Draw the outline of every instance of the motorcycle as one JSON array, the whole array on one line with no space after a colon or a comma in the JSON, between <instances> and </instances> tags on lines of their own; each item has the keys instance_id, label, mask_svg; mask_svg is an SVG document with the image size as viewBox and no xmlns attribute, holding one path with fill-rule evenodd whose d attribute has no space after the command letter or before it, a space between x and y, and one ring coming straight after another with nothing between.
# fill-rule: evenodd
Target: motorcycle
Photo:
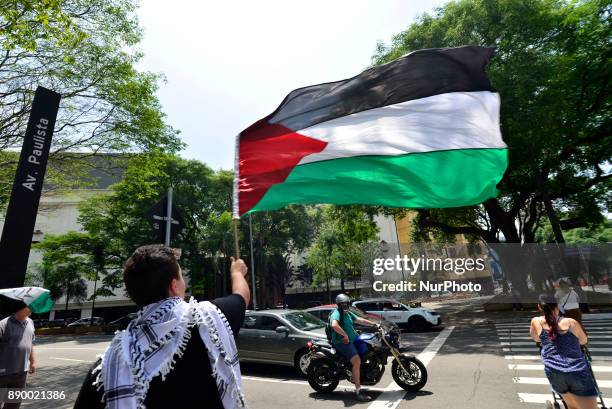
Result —
<instances>
[{"instance_id":1,"label":"motorcycle","mask_svg":"<svg viewBox=\"0 0 612 409\"><path fill-rule=\"evenodd\" d=\"M383 327L379 327L376 333L363 333L357 336L355 344L361 358L360 374L361 384L370 386L378 383L383 375L390 355L394 357L391 369L394 381L404 390L415 392L423 388L427 381L427 371L425 365L414 356L400 352L399 334L386 332ZM330 344L324 341L308 341L310 364L307 371L307 378L310 385L316 392L333 392L343 377L353 384L352 373L352 365L349 360L336 351Z\"/></svg>"}]
</instances>

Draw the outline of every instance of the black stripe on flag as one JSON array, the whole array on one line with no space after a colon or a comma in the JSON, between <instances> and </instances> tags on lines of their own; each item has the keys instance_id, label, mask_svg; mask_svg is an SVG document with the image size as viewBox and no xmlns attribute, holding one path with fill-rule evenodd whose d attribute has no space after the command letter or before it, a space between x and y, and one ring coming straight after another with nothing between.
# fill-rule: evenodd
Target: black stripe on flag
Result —
<instances>
[{"instance_id":1,"label":"black stripe on flag","mask_svg":"<svg viewBox=\"0 0 612 409\"><path fill-rule=\"evenodd\" d=\"M302 129L319 123L355 113L407 101L450 92L493 91L486 72L486 67L494 51L492 47L466 46L457 48L418 50L389 63L371 68L352 78L335 82L310 86L294 90L288 95L277 109L264 120L269 123L278 124L294 130Z\"/></svg>"}]
</instances>

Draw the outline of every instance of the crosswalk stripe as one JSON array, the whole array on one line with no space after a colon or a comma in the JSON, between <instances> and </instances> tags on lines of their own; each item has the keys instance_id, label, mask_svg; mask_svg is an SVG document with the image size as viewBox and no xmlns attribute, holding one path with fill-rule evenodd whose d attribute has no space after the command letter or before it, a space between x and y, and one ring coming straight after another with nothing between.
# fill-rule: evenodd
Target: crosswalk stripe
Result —
<instances>
[{"instance_id":1,"label":"crosswalk stripe","mask_svg":"<svg viewBox=\"0 0 612 409\"><path fill-rule=\"evenodd\" d=\"M533 339L529 336L507 336L503 335L505 336L499 336L499 340L502 341L523 340L531 340ZM588 338L590 344L592 340L605 340L609 341L605 344L610 344L611 340L610 342L611 337L606 335L593 335L589 334Z\"/></svg>"},{"instance_id":2,"label":"crosswalk stripe","mask_svg":"<svg viewBox=\"0 0 612 409\"><path fill-rule=\"evenodd\" d=\"M511 350L519 352L527 352L532 351L536 348L535 344L535 342L531 348L520 347L516 348L503 348L501 349L505 352L511 352ZM589 347L589 351L592 352L612 352L612 348L606 348L592 347L594 348Z\"/></svg>"},{"instance_id":3,"label":"crosswalk stripe","mask_svg":"<svg viewBox=\"0 0 612 409\"><path fill-rule=\"evenodd\" d=\"M535 346L535 342L533 340L529 342L516 341L512 340L511 342L500 341L501 346L515 346L513 345L522 346ZM597 345L604 345L602 346L610 345L610 341L606 342L591 342L589 339L589 350L593 350L594 349L590 346ZM609 350L612 351L612 349Z\"/></svg>"},{"instance_id":4,"label":"crosswalk stripe","mask_svg":"<svg viewBox=\"0 0 612 409\"><path fill-rule=\"evenodd\" d=\"M368 409L395 409L403 400L406 395L406 391L400 388L395 382L391 382L387 387L368 407ZM435 337L417 357L422 363L426 368L446 341L455 327L451 326L446 328Z\"/></svg>"},{"instance_id":5,"label":"crosswalk stripe","mask_svg":"<svg viewBox=\"0 0 612 409\"><path fill-rule=\"evenodd\" d=\"M531 317L527 318L524 318L519 321L500 323L502 322L494 322L492 323L499 326L518 325L527 322L531 322L529 321L533 318ZM600 319L584 320L584 319L581 321L588 323L611 323L612 319Z\"/></svg>"},{"instance_id":6,"label":"crosswalk stripe","mask_svg":"<svg viewBox=\"0 0 612 409\"><path fill-rule=\"evenodd\" d=\"M541 385L549 385L548 379L544 377L514 377L513 380L514 383L524 384ZM608 380L598 380L598 384L599 388L612 388L612 381Z\"/></svg>"},{"instance_id":7,"label":"crosswalk stripe","mask_svg":"<svg viewBox=\"0 0 612 409\"><path fill-rule=\"evenodd\" d=\"M497 332L513 330L514 331L523 331L527 330L528 331L530 327L530 325L523 325L519 327L511 327L497 328ZM608 331L612 330L612 325L604 327L592 327L586 326L587 333L588 332L598 330Z\"/></svg>"},{"instance_id":8,"label":"crosswalk stripe","mask_svg":"<svg viewBox=\"0 0 612 409\"><path fill-rule=\"evenodd\" d=\"M544 394L524 393L518 393L519 401L525 403L539 403L544 404L548 401L552 401L553 399L551 393ZM604 402L607 407L612 406L612 399L608 398L604 398Z\"/></svg>"},{"instance_id":9,"label":"crosswalk stripe","mask_svg":"<svg viewBox=\"0 0 612 409\"><path fill-rule=\"evenodd\" d=\"M527 325L530 323L531 319L527 320L524 320L519 322L505 323L495 323L493 324L497 327L512 327L516 326ZM592 325L599 325L612 324L612 319L608 320L584 320L582 321L585 326Z\"/></svg>"},{"instance_id":10,"label":"crosswalk stripe","mask_svg":"<svg viewBox=\"0 0 612 409\"><path fill-rule=\"evenodd\" d=\"M505 355L504 358L508 360L534 360L541 361L541 359L540 355ZM593 356L593 360L594 362L605 361L612 361L612 356Z\"/></svg>"},{"instance_id":11,"label":"crosswalk stripe","mask_svg":"<svg viewBox=\"0 0 612 409\"><path fill-rule=\"evenodd\" d=\"M508 368L511 370L533 370L544 371L544 365L540 364L508 364ZM612 372L612 366L592 366L593 371L599 373L605 373Z\"/></svg>"},{"instance_id":12,"label":"crosswalk stripe","mask_svg":"<svg viewBox=\"0 0 612 409\"><path fill-rule=\"evenodd\" d=\"M509 324L493 324L498 328L508 328L519 327L527 325L529 325L531 321L529 320L530 321L525 321ZM586 321L588 322L583 321L583 325L587 326L585 327L599 325L597 326L606 325L612 325L612 320L610 321Z\"/></svg>"}]
</instances>

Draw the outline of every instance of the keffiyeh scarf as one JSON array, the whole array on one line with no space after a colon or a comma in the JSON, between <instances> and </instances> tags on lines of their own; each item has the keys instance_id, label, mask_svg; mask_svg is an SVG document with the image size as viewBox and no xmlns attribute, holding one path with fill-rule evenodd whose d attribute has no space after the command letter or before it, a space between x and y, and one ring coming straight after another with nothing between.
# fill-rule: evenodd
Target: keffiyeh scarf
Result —
<instances>
[{"instance_id":1,"label":"keffiyeh scarf","mask_svg":"<svg viewBox=\"0 0 612 409\"><path fill-rule=\"evenodd\" d=\"M107 409L146 409L144 404L150 381L159 374L163 381L168 373L172 370L177 358L182 356L191 335L191 328L197 325L200 336L206 347L210 364L224 409L245 408L245 403L242 391L240 370L237 350L232 331L225 317L219 309L210 302L196 302L192 297L188 303L175 296L149 305L140 310L137 316L128 326L126 330L116 333L110 345L105 352L100 363L94 370L96 378L94 384L98 389L104 387L104 398Z\"/></svg>"}]
</instances>

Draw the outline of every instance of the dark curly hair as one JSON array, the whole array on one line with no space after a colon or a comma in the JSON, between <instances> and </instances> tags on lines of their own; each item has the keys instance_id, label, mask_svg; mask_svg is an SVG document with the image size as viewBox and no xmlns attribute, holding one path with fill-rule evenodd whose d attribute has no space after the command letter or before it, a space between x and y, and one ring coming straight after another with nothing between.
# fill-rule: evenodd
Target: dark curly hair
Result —
<instances>
[{"instance_id":1,"label":"dark curly hair","mask_svg":"<svg viewBox=\"0 0 612 409\"><path fill-rule=\"evenodd\" d=\"M123 276L126 289L129 296L138 306L144 306L159 301L168 297L168 288L173 279L180 279L180 268L174 250L163 245L147 245L137 248L132 255L126 262L124 266Z\"/></svg>"}]
</instances>

